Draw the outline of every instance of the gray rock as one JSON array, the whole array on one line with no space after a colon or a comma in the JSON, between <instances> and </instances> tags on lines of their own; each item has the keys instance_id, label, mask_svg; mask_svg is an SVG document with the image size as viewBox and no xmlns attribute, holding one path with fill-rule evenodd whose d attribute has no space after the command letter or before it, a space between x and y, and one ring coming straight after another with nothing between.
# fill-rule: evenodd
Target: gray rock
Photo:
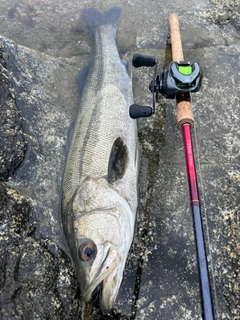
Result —
<instances>
[{"instance_id":1,"label":"gray rock","mask_svg":"<svg viewBox=\"0 0 240 320\"><path fill-rule=\"evenodd\" d=\"M208 20L212 23L219 24L217 25L223 26L228 24L229 23L236 27L238 31L240 28L240 6L239 1L235 0L227 0L229 1L221 0L213 0L214 6L213 6L206 11L206 16Z\"/></svg>"},{"instance_id":2,"label":"gray rock","mask_svg":"<svg viewBox=\"0 0 240 320\"><path fill-rule=\"evenodd\" d=\"M61 172L55 175L54 181L49 170L54 169L49 164L44 166L42 161L48 161L55 165L55 170L60 170L60 164L64 163L65 150L64 145L67 134L68 120L62 127L62 120L64 116L60 110L54 111L53 95L48 93L53 90L54 77L53 72L58 80L58 71L54 70L56 66L65 73L65 65L46 56L46 62L36 57L36 53L2 38L1 55L1 117L2 125L0 130L1 136L1 159L5 160L1 167L2 173L1 180L7 180L8 185L0 184L0 285L0 319L73 319L78 317L80 303L78 291L78 284L71 261L62 248L66 248L58 214L59 194L56 190L61 186ZM42 209L48 203L43 203L49 196L51 187L54 191L56 196L51 199L48 209L56 208L53 222L49 224L49 212ZM43 179L43 172L48 181L47 190L42 188L43 197L37 193L36 185L40 189L45 183ZM52 127L52 120L58 121L58 129ZM64 75L60 74L59 83L63 80ZM56 104L60 95L56 95L54 100ZM16 103L21 108L22 116L17 108ZM26 139L29 143L26 155ZM63 135L56 131L66 130ZM8 57L7 64L3 57L4 55ZM44 74L43 68L49 72ZM45 121L41 118L45 114ZM46 100L43 98L48 94ZM56 120L58 116L61 121ZM23 133L23 126L26 133ZM40 77L38 73L43 73ZM25 183L30 181L30 185Z\"/></svg>"},{"instance_id":3,"label":"gray rock","mask_svg":"<svg viewBox=\"0 0 240 320\"><path fill-rule=\"evenodd\" d=\"M0 142L1 140L0 149L0 180L2 181L6 180L15 173L17 169L21 164L24 158L25 153L27 145L25 136L23 132L23 121L16 103L16 99L14 94L14 90L12 80L8 70L6 69L7 61L9 58L8 54L5 49L3 43L0 43L0 112Z\"/></svg>"},{"instance_id":4,"label":"gray rock","mask_svg":"<svg viewBox=\"0 0 240 320\"><path fill-rule=\"evenodd\" d=\"M77 287L77 282L74 276L74 272L69 259L51 240L39 240L34 237L36 225L33 219L32 209L29 201L16 191L0 183L0 254L1 258L0 263L0 318L4 320L11 319L65 319L76 318L78 311L79 302L73 303Z\"/></svg>"},{"instance_id":5,"label":"gray rock","mask_svg":"<svg viewBox=\"0 0 240 320\"><path fill-rule=\"evenodd\" d=\"M1 252L0 282L1 286L0 305L0 319L80 319L81 308L79 300L80 296L72 263L68 256L59 214L62 174L64 166L66 138L69 125L75 115L78 104L78 94L75 82L75 76L89 58L92 46L79 13L83 7L95 7L101 10L107 9L108 4L102 1L52 0L30 1L3 0L0 4L3 14L0 18L1 33L15 41L3 38L5 60L9 54L6 66L1 59L9 82L4 88L13 92L15 98L6 90L7 96L21 111L21 116L17 111L13 127L21 142L16 149L11 139L8 150L17 150L21 160L27 143L27 150L24 161L6 174L4 180L8 179L7 185L1 184L1 209L0 240ZM199 181L200 193L203 206L203 218L211 275L216 319L239 319L240 310L239 271L239 211L240 207L239 190L240 176L239 153L239 96L238 92L239 74L239 1L214 1L210 6L209 1L201 0L197 2L186 0L185 5L178 1L162 3L158 1L121 0L113 2L125 8L118 34L118 46L123 57L130 60L135 51L157 56L161 68L171 62L171 51L167 42L169 13L175 12L179 13L185 59L192 62L198 61L203 69L204 75L202 91L193 95L195 126L193 133ZM122 286L114 309L110 315L104 316L96 309L88 319L200 319L201 311L194 240L181 134L176 128L175 103L161 98L154 118L139 120L139 134L143 149L143 153L139 184L139 208L135 239L130 253ZM134 94L136 103L148 105L152 99L148 87L153 70L133 69ZM50 55L26 48L31 46ZM49 55L65 58L56 59Z\"/></svg>"}]
</instances>

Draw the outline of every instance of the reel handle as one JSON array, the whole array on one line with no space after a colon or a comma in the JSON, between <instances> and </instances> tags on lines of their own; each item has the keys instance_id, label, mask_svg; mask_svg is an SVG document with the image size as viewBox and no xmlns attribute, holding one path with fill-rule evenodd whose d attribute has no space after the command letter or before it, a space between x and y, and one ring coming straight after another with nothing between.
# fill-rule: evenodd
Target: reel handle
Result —
<instances>
[{"instance_id":1,"label":"reel handle","mask_svg":"<svg viewBox=\"0 0 240 320\"><path fill-rule=\"evenodd\" d=\"M137 53L136 52L133 56L132 63L135 68L144 67L153 67L157 62L154 56L144 55Z\"/></svg>"},{"instance_id":2,"label":"reel handle","mask_svg":"<svg viewBox=\"0 0 240 320\"><path fill-rule=\"evenodd\" d=\"M177 62L184 61L183 51L182 46L180 31L179 24L179 19L177 14L171 14L169 17L169 22L171 39L172 53L172 58L174 62ZM177 108L178 127L180 130L185 123L189 123L192 128L194 126L194 122L191 103L188 101L182 101L178 103L177 104Z\"/></svg>"}]
</instances>

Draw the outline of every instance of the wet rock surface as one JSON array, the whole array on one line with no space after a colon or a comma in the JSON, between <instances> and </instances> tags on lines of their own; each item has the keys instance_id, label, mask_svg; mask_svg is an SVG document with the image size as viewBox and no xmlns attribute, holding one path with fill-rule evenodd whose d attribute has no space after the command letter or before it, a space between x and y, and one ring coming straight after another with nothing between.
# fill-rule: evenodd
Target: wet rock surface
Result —
<instances>
[{"instance_id":1,"label":"wet rock surface","mask_svg":"<svg viewBox=\"0 0 240 320\"><path fill-rule=\"evenodd\" d=\"M5 320L10 319L61 319L76 318L79 302L73 303L77 288L76 280L73 275L74 273L70 260L54 243L49 240L38 240L34 236L36 226L33 219L32 209L29 201L16 191L8 187L4 184L0 184L0 253L1 257L0 264L0 318Z\"/></svg>"},{"instance_id":2,"label":"wet rock surface","mask_svg":"<svg viewBox=\"0 0 240 320\"><path fill-rule=\"evenodd\" d=\"M2 118L3 124L1 129L5 135L1 141L1 145L9 167L7 171L3 171L2 180L7 180L8 185L0 184L0 234L1 266L0 281L1 285L0 296L0 319L69 319L78 317L80 304L78 287L73 266L65 248L64 237L60 224L58 212L59 200L59 192L55 191L60 185L61 176L49 169L51 165L42 162L60 163L64 162L64 144L67 133L61 134L51 127L52 122L57 121L59 131L67 129L69 122L62 124L67 115L62 115L60 102L58 114L52 109L59 99L64 104L66 100L59 95L48 94L54 89L54 84L66 81L60 70L60 77L56 67L65 72L64 63L47 58L46 62L34 52L2 38L3 54L9 58L1 70L4 81L1 88L3 93L1 106L3 114ZM51 210L56 210L55 219L52 225L49 219ZM38 188L42 190L49 200L47 207L46 197L38 193ZM41 188L46 182L46 176L48 181L47 190ZM55 193L55 197L48 198L51 192ZM26 154L26 146L25 137L27 137L28 146ZM16 104L20 106L21 112L16 108ZM42 116L49 120L41 121ZM54 169L59 170L59 163ZM58 153L62 153L62 157L58 157ZM52 188L55 180L55 189ZM70 89L69 94L74 94ZM25 182L30 182L31 186Z\"/></svg>"},{"instance_id":3,"label":"wet rock surface","mask_svg":"<svg viewBox=\"0 0 240 320\"><path fill-rule=\"evenodd\" d=\"M8 54L4 48L4 44L0 42L0 112L0 139L1 143L0 148L0 180L2 181L6 180L11 176L12 176L23 161L27 146L27 145L22 126L23 122L21 115L16 103L16 99L14 93L14 89L11 76L6 68L9 57Z\"/></svg>"},{"instance_id":4,"label":"wet rock surface","mask_svg":"<svg viewBox=\"0 0 240 320\"><path fill-rule=\"evenodd\" d=\"M2 0L0 6L1 10L0 23L2 34L0 52L1 115L0 140L1 180L9 180L0 186L0 319L80 319L82 310L78 285L61 226L59 207L68 128L78 109L78 93L75 83L75 76L89 58L92 46L87 30L81 19L80 12L83 7L93 7L104 10L116 4L123 7L123 15L117 38L119 50L123 58L130 60L134 51L157 56L161 68L171 62L171 51L168 42L168 15L173 12L179 13L185 59L199 62L204 72L202 91L193 95L195 126L193 133L201 199L203 207L203 219L213 292L214 307L216 319L239 319L240 309L239 269L240 241L239 218L240 205L239 192L240 175L239 154L239 96L238 92L239 72L239 1L214 1L210 7L208 2L202 0L197 3L188 0L184 8L178 1L168 4L155 1L86 1L65 1L43 0L28 1ZM193 229L190 210L181 135L176 126L175 103L161 98L154 118L139 120L139 138L143 148L139 185L139 199L138 222L135 239L130 253L122 286L115 307L109 315L104 315L96 309L85 319L200 319L201 311ZM147 87L152 78L152 69L133 69L133 78L135 102L147 106L152 99Z\"/></svg>"},{"instance_id":5,"label":"wet rock surface","mask_svg":"<svg viewBox=\"0 0 240 320\"><path fill-rule=\"evenodd\" d=\"M206 15L209 21L213 23L217 24L221 26L227 25L229 23L236 27L238 31L239 29L240 31L240 6L239 1L235 0L226 1L222 0L212 0L213 5L210 9L206 11Z\"/></svg>"}]
</instances>

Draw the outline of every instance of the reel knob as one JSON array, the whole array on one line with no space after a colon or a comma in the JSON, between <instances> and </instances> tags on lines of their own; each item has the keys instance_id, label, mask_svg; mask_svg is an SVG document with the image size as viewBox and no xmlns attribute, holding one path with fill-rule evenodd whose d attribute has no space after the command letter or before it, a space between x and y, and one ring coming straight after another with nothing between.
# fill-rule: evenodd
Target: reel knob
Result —
<instances>
[{"instance_id":1,"label":"reel knob","mask_svg":"<svg viewBox=\"0 0 240 320\"><path fill-rule=\"evenodd\" d=\"M153 113L153 111L151 107L149 106L142 106L135 104L134 104L130 106L129 111L130 116L132 119L136 119L142 117L148 117L152 115Z\"/></svg>"},{"instance_id":2,"label":"reel knob","mask_svg":"<svg viewBox=\"0 0 240 320\"><path fill-rule=\"evenodd\" d=\"M153 67L157 62L157 61L154 56L152 56L144 55L137 53L133 55L132 63L135 68L144 67Z\"/></svg>"}]
</instances>

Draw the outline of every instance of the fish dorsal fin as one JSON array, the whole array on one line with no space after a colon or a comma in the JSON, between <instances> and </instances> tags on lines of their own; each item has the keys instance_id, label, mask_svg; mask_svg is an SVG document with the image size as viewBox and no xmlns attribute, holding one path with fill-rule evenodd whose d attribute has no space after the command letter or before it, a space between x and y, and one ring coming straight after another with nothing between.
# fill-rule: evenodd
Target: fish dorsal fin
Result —
<instances>
[{"instance_id":1,"label":"fish dorsal fin","mask_svg":"<svg viewBox=\"0 0 240 320\"><path fill-rule=\"evenodd\" d=\"M125 145L123 140L119 137L114 141L111 151L109 159L108 168L108 180L111 184L120 179L123 177L127 167L129 159L128 150L127 146Z\"/></svg>"},{"instance_id":2,"label":"fish dorsal fin","mask_svg":"<svg viewBox=\"0 0 240 320\"><path fill-rule=\"evenodd\" d=\"M82 96L84 88L85 88L89 72L92 67L92 61L88 61L84 67L79 71L76 77L76 81L79 89L80 94L80 98Z\"/></svg>"}]
</instances>

